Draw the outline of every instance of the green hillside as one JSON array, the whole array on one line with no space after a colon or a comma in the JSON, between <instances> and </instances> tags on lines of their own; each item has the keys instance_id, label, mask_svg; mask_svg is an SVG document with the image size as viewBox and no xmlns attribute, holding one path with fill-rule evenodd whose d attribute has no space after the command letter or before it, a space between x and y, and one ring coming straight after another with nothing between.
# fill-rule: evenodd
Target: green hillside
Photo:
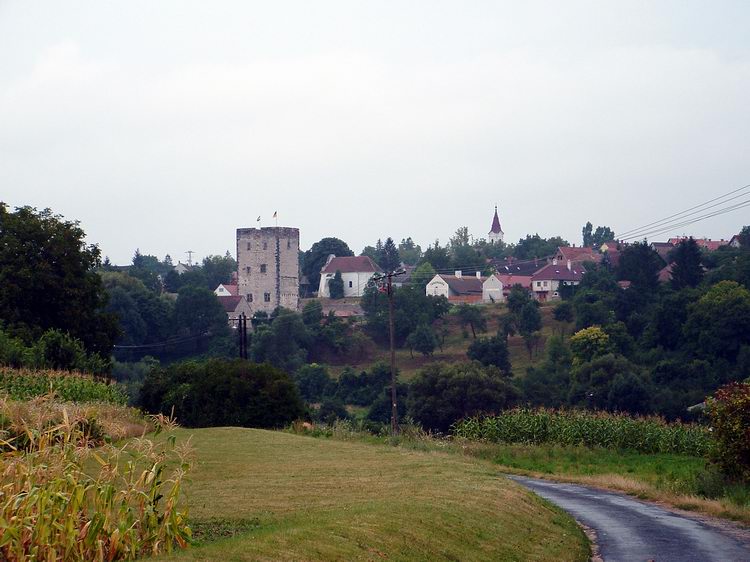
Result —
<instances>
[{"instance_id":1,"label":"green hillside","mask_svg":"<svg viewBox=\"0 0 750 562\"><path fill-rule=\"evenodd\" d=\"M501 476L485 462L448 454L406 451L401 449L350 442L330 441L277 432L232 428L219 428L200 430L180 430L182 440L192 433L197 461L185 494L196 529L231 529L234 521L244 520L245 531L233 537L211 542L159 559L170 560L587 560L588 554L587 540L571 518Z\"/></svg>"}]
</instances>

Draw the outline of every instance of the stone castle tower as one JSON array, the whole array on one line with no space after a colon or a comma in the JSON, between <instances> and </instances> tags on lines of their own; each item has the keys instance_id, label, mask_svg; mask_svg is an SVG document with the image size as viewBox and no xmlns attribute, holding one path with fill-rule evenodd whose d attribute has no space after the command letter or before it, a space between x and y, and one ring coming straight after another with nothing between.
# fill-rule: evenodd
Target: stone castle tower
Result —
<instances>
[{"instance_id":1,"label":"stone castle tower","mask_svg":"<svg viewBox=\"0 0 750 562\"><path fill-rule=\"evenodd\" d=\"M263 227L261 228L242 228L237 230L238 294L244 298L251 312L264 311L270 313L278 306L297 311L299 306L299 229L283 227Z\"/></svg>"},{"instance_id":2,"label":"stone castle tower","mask_svg":"<svg viewBox=\"0 0 750 562\"><path fill-rule=\"evenodd\" d=\"M504 234L501 228L497 210L497 206L495 206L495 211L490 232L488 234L488 242L502 242Z\"/></svg>"}]
</instances>

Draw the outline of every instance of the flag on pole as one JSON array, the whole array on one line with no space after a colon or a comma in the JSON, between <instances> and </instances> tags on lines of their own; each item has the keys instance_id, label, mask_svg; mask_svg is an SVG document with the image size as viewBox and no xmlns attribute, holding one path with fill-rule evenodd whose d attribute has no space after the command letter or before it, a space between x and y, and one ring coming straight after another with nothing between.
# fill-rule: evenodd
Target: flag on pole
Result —
<instances>
[{"instance_id":1,"label":"flag on pole","mask_svg":"<svg viewBox=\"0 0 750 562\"><path fill-rule=\"evenodd\" d=\"M257 220L256 218L256 222L260 222L261 218L261 216L258 216Z\"/></svg>"},{"instance_id":2,"label":"flag on pole","mask_svg":"<svg viewBox=\"0 0 750 562\"><path fill-rule=\"evenodd\" d=\"M276 217L277 219L277 211L275 211L273 215L274 220Z\"/></svg>"}]
</instances>

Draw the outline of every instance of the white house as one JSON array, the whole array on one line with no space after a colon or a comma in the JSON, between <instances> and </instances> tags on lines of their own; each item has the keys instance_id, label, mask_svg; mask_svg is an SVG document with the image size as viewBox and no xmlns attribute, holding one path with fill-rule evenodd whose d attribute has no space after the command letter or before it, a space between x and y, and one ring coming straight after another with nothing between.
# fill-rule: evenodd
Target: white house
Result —
<instances>
[{"instance_id":1,"label":"white house","mask_svg":"<svg viewBox=\"0 0 750 562\"><path fill-rule=\"evenodd\" d=\"M217 286L214 292L218 297L227 296L234 296L238 295L238 284L221 284Z\"/></svg>"},{"instance_id":2,"label":"white house","mask_svg":"<svg viewBox=\"0 0 750 562\"><path fill-rule=\"evenodd\" d=\"M338 270L342 274L344 285L344 297L361 297L371 278L377 273L382 272L381 268L368 256L337 257L333 255L329 255L327 262L321 270L320 282L318 292L318 297L329 298L330 294L329 284Z\"/></svg>"},{"instance_id":3,"label":"white house","mask_svg":"<svg viewBox=\"0 0 750 562\"><path fill-rule=\"evenodd\" d=\"M482 285L482 298L483 302L488 302L497 303L504 302L505 298L503 293L504 289L504 284L497 275L493 274L485 279Z\"/></svg>"},{"instance_id":4,"label":"white house","mask_svg":"<svg viewBox=\"0 0 750 562\"><path fill-rule=\"evenodd\" d=\"M560 284L564 283L568 285L578 285L582 279L585 273L585 269L579 264L572 263L571 260L567 260L565 265L558 264L556 258L552 263L544 267L533 275L531 287L534 295L540 301L554 300L560 298L559 292Z\"/></svg>"},{"instance_id":5,"label":"white house","mask_svg":"<svg viewBox=\"0 0 750 562\"><path fill-rule=\"evenodd\" d=\"M437 274L426 286L426 296L445 296L450 302L459 303L500 302L504 301L503 292L503 282L494 275L484 279L479 272L472 276L464 276L461 271L456 271L454 275Z\"/></svg>"}]
</instances>

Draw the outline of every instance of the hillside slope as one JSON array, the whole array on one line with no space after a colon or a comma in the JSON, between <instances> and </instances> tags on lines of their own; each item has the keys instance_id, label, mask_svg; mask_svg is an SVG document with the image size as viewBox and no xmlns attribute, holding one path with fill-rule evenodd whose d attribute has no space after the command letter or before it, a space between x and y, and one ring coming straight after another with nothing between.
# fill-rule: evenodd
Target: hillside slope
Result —
<instances>
[{"instance_id":1,"label":"hillside slope","mask_svg":"<svg viewBox=\"0 0 750 562\"><path fill-rule=\"evenodd\" d=\"M186 493L192 521L203 522L219 519L258 518L257 528L237 536L213 542L160 559L179 560L587 560L587 540L571 518L521 489L481 461L439 453L416 452L359 443L323 440L277 432L232 428L218 428L201 430L179 430L181 440L192 434L197 459Z\"/></svg>"}]
</instances>

